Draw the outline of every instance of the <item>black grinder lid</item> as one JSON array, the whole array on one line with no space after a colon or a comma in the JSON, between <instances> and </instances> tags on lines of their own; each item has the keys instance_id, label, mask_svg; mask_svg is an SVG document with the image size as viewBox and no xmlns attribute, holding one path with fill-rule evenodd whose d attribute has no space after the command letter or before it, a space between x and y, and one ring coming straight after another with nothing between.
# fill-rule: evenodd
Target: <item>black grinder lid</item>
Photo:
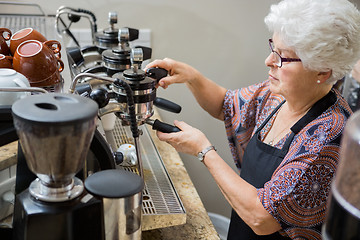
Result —
<instances>
[{"instance_id":1,"label":"black grinder lid","mask_svg":"<svg viewBox=\"0 0 360 240\"><path fill-rule=\"evenodd\" d=\"M142 191L144 184L142 178L138 175L134 173L125 170L117 169L110 169L97 172L88 177L85 181L85 187L88 192L96 196L107 198L123 198L132 196Z\"/></svg>"},{"instance_id":2,"label":"black grinder lid","mask_svg":"<svg viewBox=\"0 0 360 240\"><path fill-rule=\"evenodd\" d=\"M96 102L88 98L73 94L59 93L49 93L47 94L31 95L15 102L12 106L12 113L14 117L34 123L46 124L47 123L51 124L58 123L58 124L65 123L65 124L69 123L82 122L90 120L97 116L98 106Z\"/></svg>"}]
</instances>

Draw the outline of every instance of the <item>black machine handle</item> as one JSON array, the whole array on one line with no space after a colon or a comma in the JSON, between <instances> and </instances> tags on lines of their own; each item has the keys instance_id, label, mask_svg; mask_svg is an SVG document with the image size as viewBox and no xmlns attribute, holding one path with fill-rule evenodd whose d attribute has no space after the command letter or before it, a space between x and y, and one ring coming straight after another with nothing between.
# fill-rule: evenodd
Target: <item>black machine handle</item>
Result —
<instances>
[{"instance_id":1,"label":"black machine handle","mask_svg":"<svg viewBox=\"0 0 360 240\"><path fill-rule=\"evenodd\" d=\"M142 58L143 56L143 61L150 59L152 55L152 48L143 46L136 46L132 48L134 49L138 48L142 49L143 54Z\"/></svg>"},{"instance_id":2,"label":"black machine handle","mask_svg":"<svg viewBox=\"0 0 360 240\"><path fill-rule=\"evenodd\" d=\"M138 39L139 37L139 30L137 29L127 27L129 31L129 41L133 41Z\"/></svg>"},{"instance_id":3,"label":"black machine handle","mask_svg":"<svg viewBox=\"0 0 360 240\"><path fill-rule=\"evenodd\" d=\"M80 48L78 47L67 47L66 50L68 57L72 59L73 63L77 66L83 65L84 61L83 55Z\"/></svg>"},{"instance_id":4,"label":"black machine handle","mask_svg":"<svg viewBox=\"0 0 360 240\"><path fill-rule=\"evenodd\" d=\"M147 68L146 75L149 77L157 80L157 82L161 79L167 76L168 75L168 71L166 69L160 68L149 68L148 70Z\"/></svg>"},{"instance_id":5,"label":"black machine handle","mask_svg":"<svg viewBox=\"0 0 360 240\"><path fill-rule=\"evenodd\" d=\"M80 48L79 45L76 47L68 47L66 48L66 52L69 58L71 58L75 65L78 66L82 65L83 64L85 60L84 59L83 54L89 52L98 52L98 47L96 46L91 46L93 45L82 47L84 48Z\"/></svg>"},{"instance_id":6,"label":"black machine handle","mask_svg":"<svg viewBox=\"0 0 360 240\"><path fill-rule=\"evenodd\" d=\"M153 130L156 130L166 133L178 132L182 130L177 127L163 122L162 122L158 120L146 119L146 123L150 125L151 125Z\"/></svg>"},{"instance_id":7,"label":"black machine handle","mask_svg":"<svg viewBox=\"0 0 360 240\"><path fill-rule=\"evenodd\" d=\"M154 105L164 110L166 110L173 113L180 113L182 109L183 108L179 105L166 99L158 97L156 97L154 101L153 100Z\"/></svg>"},{"instance_id":8,"label":"black machine handle","mask_svg":"<svg viewBox=\"0 0 360 240\"><path fill-rule=\"evenodd\" d=\"M163 98L156 97L153 103L154 103L154 105L162 109L166 110L170 112L176 113L180 113L182 108L181 107L181 106L175 103L170 101ZM168 75L168 71L166 69L160 68L149 68L148 70L147 68L146 74L147 76L156 80L157 82Z\"/></svg>"}]
</instances>

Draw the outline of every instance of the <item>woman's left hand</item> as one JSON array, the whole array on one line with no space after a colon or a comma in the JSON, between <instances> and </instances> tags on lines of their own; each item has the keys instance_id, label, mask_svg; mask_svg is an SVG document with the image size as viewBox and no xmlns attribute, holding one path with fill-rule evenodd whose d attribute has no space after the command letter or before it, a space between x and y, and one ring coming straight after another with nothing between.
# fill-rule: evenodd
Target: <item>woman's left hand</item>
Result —
<instances>
[{"instance_id":1,"label":"woman's left hand","mask_svg":"<svg viewBox=\"0 0 360 240\"><path fill-rule=\"evenodd\" d=\"M209 141L206 137L204 133L197 129L192 127L184 122L175 120L173 124L182 130L180 132L170 133L165 133L157 131L157 135L160 140L168 143L172 146L179 152L186 153L195 156L201 151L205 148L211 145Z\"/></svg>"}]
</instances>

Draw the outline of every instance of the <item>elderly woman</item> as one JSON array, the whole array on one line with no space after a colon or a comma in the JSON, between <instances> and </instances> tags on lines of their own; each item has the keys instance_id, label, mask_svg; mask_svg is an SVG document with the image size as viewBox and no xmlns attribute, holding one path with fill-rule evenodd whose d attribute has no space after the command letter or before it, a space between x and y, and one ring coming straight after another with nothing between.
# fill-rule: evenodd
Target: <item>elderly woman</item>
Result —
<instances>
[{"instance_id":1,"label":"elderly woman","mask_svg":"<svg viewBox=\"0 0 360 240\"><path fill-rule=\"evenodd\" d=\"M346 74L360 56L360 14L353 4L345 0L285 0L273 6L264 21L273 35L268 41L270 53L264 62L269 69L268 80L240 90L227 90L206 78L189 65L169 59L155 60L146 67L166 68L170 75L160 81L159 85L164 88L174 83L185 83L192 92L201 107L214 117L224 121L232 154L236 164L240 171L240 176L229 167L203 133L183 122L175 121L181 132L167 134L158 132L159 139L168 142L178 151L197 156L207 168L233 209L228 235L228 239L321 239L321 226L325 219L326 203L330 189L330 184L335 172L339 157L340 140L346 121L352 112L347 103L332 85Z\"/></svg>"}]
</instances>

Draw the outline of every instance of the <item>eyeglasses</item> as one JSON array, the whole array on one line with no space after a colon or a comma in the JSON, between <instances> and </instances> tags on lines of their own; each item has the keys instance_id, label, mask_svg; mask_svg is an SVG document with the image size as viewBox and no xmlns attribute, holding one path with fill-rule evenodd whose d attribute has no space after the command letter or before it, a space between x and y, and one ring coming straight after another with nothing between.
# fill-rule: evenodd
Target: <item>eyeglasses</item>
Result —
<instances>
[{"instance_id":1,"label":"eyeglasses","mask_svg":"<svg viewBox=\"0 0 360 240\"><path fill-rule=\"evenodd\" d=\"M281 57L281 55L277 52L274 50L273 41L272 39L269 39L269 44L271 52L274 54L275 58L275 62L276 66L278 66L280 68L282 67L282 63L285 62L301 62L301 59L293 58L285 58Z\"/></svg>"}]
</instances>

